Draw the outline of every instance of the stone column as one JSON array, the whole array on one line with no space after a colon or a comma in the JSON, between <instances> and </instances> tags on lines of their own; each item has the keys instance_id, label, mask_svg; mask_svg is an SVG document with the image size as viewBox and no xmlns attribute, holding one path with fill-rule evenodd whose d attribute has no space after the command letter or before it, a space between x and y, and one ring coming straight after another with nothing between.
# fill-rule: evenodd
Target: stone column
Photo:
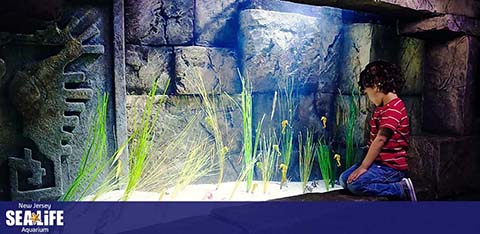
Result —
<instances>
[{"instance_id":1,"label":"stone column","mask_svg":"<svg viewBox=\"0 0 480 234\"><path fill-rule=\"evenodd\" d=\"M411 142L410 161L412 176L419 189L420 195L430 199L447 197L467 191L478 187L478 183L471 183L478 180L480 172L478 174L480 160L477 146L479 142L477 121L478 115L476 108L478 101L479 54L480 49L478 26L480 21L477 19L454 15L444 15L423 20L405 23L401 24L399 29L401 33L426 39L426 51L425 76L423 90L423 131L429 135L413 137Z\"/></svg>"}]
</instances>

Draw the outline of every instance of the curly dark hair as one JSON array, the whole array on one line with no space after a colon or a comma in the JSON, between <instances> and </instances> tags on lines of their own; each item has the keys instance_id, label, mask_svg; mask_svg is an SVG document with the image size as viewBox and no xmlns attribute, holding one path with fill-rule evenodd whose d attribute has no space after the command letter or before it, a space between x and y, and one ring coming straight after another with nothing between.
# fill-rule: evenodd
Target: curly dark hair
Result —
<instances>
[{"instance_id":1,"label":"curly dark hair","mask_svg":"<svg viewBox=\"0 0 480 234\"><path fill-rule=\"evenodd\" d=\"M386 94L390 92L394 92L396 93L400 92L403 87L405 80L401 73L399 68L394 64L389 62L383 61L376 61L369 63L361 73L359 83L360 91L363 93L366 88L373 88L376 86L382 92Z\"/></svg>"}]
</instances>

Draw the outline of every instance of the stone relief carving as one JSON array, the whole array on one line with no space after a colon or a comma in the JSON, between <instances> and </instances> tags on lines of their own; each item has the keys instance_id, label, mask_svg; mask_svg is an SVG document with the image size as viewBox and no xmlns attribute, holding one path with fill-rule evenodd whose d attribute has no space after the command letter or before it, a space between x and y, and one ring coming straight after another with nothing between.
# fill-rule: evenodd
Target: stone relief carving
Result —
<instances>
[{"instance_id":1,"label":"stone relief carving","mask_svg":"<svg viewBox=\"0 0 480 234\"><path fill-rule=\"evenodd\" d=\"M24 147L24 155L17 155L8 158L8 165L10 172L10 194L12 200L32 200L40 198L55 198L60 196L64 193L62 171L62 163L72 152L71 140L75 137L73 131L79 124L79 117L85 109L85 105L93 96L93 90L84 85L87 78L84 72L78 71L65 72L65 68L85 54L101 55L105 52L102 44L87 45L82 44L101 33L95 22L96 11L89 11L80 17L73 16L65 27L60 29L56 23L43 30L30 35L12 34L0 34L0 44L7 44L13 42L24 45L54 46L63 47L59 52L40 61L23 66L22 69L9 73L14 74L7 86L8 98L22 120L22 136L34 143ZM0 82L6 71L8 61L0 60ZM52 183L45 183L45 177L51 177ZM28 182L28 186L21 185Z\"/></svg>"}]
</instances>

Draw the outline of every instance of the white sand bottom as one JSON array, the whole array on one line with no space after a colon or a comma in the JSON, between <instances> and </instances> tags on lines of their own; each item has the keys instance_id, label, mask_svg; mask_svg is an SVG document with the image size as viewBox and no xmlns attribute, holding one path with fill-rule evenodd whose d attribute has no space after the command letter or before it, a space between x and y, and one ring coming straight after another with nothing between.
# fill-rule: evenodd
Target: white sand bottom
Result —
<instances>
[{"instance_id":1,"label":"white sand bottom","mask_svg":"<svg viewBox=\"0 0 480 234\"><path fill-rule=\"evenodd\" d=\"M243 182L239 184L235 192L233 192L237 182L223 182L217 190L217 184L198 184L190 185L181 191L175 191L175 187L170 189L162 195L157 192L148 192L136 191L131 194L129 201L264 201L303 194L302 182L289 182L280 189L280 182L268 182L266 193L264 193L264 185L263 181L253 181L252 185L255 187L254 192L246 192L246 183ZM119 201L124 193L121 189L103 194L96 199L98 201ZM307 183L310 190L306 192L317 193L327 192L323 180ZM329 191L341 189L337 184L334 188L329 188ZM87 201L92 200L92 196L83 199Z\"/></svg>"}]
</instances>

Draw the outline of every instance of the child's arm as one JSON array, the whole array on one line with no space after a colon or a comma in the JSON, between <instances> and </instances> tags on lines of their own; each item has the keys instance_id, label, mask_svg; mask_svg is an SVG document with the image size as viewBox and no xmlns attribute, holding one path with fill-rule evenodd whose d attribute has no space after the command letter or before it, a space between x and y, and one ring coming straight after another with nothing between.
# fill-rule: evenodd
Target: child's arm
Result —
<instances>
[{"instance_id":1,"label":"child's arm","mask_svg":"<svg viewBox=\"0 0 480 234\"><path fill-rule=\"evenodd\" d=\"M388 141L393 134L392 130L388 128L380 128L379 132L370 146L366 156L359 167L354 171L351 173L347 180L347 183L352 183L350 182L354 181L364 173L366 172L380 152L383 147Z\"/></svg>"},{"instance_id":2,"label":"child's arm","mask_svg":"<svg viewBox=\"0 0 480 234\"><path fill-rule=\"evenodd\" d=\"M376 137L369 148L369 149L366 156L362 162L363 163L359 166L368 169L374 161L375 159L381 151L383 147L388 141L393 134L393 130L386 128L380 128L380 130Z\"/></svg>"}]
</instances>

